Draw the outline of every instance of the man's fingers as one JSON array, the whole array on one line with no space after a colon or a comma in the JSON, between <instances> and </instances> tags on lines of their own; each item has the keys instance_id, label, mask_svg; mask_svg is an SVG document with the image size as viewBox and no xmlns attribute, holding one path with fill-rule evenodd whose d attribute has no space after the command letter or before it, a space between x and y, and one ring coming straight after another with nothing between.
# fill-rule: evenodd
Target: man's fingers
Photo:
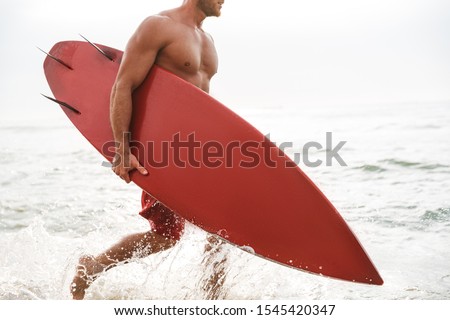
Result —
<instances>
[{"instance_id":1,"label":"man's fingers","mask_svg":"<svg viewBox=\"0 0 450 320\"><path fill-rule=\"evenodd\" d=\"M136 168L138 169L137 170L143 175L147 175L148 173L148 172L144 167L140 166Z\"/></svg>"},{"instance_id":2,"label":"man's fingers","mask_svg":"<svg viewBox=\"0 0 450 320\"><path fill-rule=\"evenodd\" d=\"M117 171L117 175L123 180L127 183L131 182L130 181L129 173L128 170L124 170L120 171L120 169L118 173Z\"/></svg>"},{"instance_id":3,"label":"man's fingers","mask_svg":"<svg viewBox=\"0 0 450 320\"><path fill-rule=\"evenodd\" d=\"M140 164L136 158L133 158L132 161L132 166L140 172L138 173L144 174L142 175L147 175L148 173L148 171Z\"/></svg>"},{"instance_id":4,"label":"man's fingers","mask_svg":"<svg viewBox=\"0 0 450 320\"><path fill-rule=\"evenodd\" d=\"M115 174L117 175L127 183L130 183L131 181L129 174L130 171L135 170L135 169L139 171L139 173L143 175L147 175L148 171L142 166L140 164L136 158L132 155L130 157L130 166L128 167L123 166L120 162L113 162L113 166L112 168Z\"/></svg>"}]
</instances>

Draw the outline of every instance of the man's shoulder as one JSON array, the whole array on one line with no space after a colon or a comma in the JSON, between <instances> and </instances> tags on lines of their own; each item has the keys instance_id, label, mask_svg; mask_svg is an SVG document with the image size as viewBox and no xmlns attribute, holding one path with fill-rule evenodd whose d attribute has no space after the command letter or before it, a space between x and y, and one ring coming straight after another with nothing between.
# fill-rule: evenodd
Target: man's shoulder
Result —
<instances>
[{"instance_id":1,"label":"man's shoulder","mask_svg":"<svg viewBox=\"0 0 450 320\"><path fill-rule=\"evenodd\" d=\"M155 15L151 15L144 19L141 25L141 26L145 28L162 27L169 26L172 20L169 16L161 14L157 14Z\"/></svg>"},{"instance_id":2,"label":"man's shoulder","mask_svg":"<svg viewBox=\"0 0 450 320\"><path fill-rule=\"evenodd\" d=\"M176 10L167 10L154 15L149 16L143 21L141 25L141 29L145 29L148 31L168 33L171 33L171 31L177 32L181 31L179 29L185 25L180 22Z\"/></svg>"}]
</instances>

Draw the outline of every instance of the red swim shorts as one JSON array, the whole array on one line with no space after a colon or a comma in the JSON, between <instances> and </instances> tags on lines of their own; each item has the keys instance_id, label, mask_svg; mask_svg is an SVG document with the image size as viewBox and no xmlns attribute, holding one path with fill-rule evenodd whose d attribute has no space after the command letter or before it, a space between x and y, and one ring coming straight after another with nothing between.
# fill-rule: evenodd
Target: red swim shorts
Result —
<instances>
[{"instance_id":1,"label":"red swim shorts","mask_svg":"<svg viewBox=\"0 0 450 320\"><path fill-rule=\"evenodd\" d=\"M179 240L183 234L184 228L185 220L173 211L168 208L144 191L143 190L141 199L142 209L139 214L143 217L149 221L152 231L160 235L173 240Z\"/></svg>"}]
</instances>

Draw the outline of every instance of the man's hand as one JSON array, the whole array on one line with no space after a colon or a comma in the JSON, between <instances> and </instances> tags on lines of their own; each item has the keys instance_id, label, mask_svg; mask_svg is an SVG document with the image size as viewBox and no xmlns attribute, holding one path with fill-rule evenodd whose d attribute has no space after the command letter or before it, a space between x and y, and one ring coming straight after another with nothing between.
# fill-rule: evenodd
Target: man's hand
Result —
<instances>
[{"instance_id":1,"label":"man's hand","mask_svg":"<svg viewBox=\"0 0 450 320\"><path fill-rule=\"evenodd\" d=\"M146 175L148 174L148 171L140 164L135 156L131 153L127 153L117 152L113 160L112 164L112 168L115 173L122 179L127 183L130 183L131 181L129 174L132 170L138 170L141 174Z\"/></svg>"}]
</instances>

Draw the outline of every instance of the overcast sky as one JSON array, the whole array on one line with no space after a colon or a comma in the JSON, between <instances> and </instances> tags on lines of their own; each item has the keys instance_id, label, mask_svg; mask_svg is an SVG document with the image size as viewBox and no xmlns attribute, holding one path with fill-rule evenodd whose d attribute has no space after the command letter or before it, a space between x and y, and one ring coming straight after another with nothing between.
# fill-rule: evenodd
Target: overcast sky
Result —
<instances>
[{"instance_id":1,"label":"overcast sky","mask_svg":"<svg viewBox=\"0 0 450 320\"><path fill-rule=\"evenodd\" d=\"M356 103L450 101L450 0L226 0L220 18L208 18L203 28L214 36L220 60L219 72L212 82L211 94L232 108L253 107ZM81 40L79 33L95 42L123 49L129 37L143 19L147 16L178 5L182 0L76 0L17 0L0 2L1 60L0 87L2 99L0 103L2 117L12 114L12 110L21 113L26 108L34 110L48 110L39 93L50 93L42 70L43 54L37 50L36 45L48 51L55 42L71 39Z\"/></svg>"}]
</instances>

